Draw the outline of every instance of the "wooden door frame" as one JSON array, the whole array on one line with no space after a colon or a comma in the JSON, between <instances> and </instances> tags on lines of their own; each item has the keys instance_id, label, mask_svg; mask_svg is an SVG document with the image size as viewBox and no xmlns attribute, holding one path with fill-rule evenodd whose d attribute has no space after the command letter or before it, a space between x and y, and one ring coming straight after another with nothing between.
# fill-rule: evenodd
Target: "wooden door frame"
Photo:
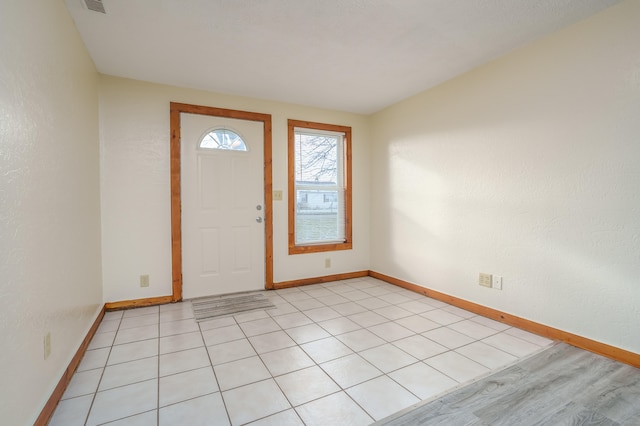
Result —
<instances>
[{"instance_id":1,"label":"wooden door frame","mask_svg":"<svg viewBox=\"0 0 640 426\"><path fill-rule=\"evenodd\" d=\"M274 285L273 280L273 236L272 195L272 119L270 114L266 114L179 103L170 102L170 160L171 190L171 231L172 253L172 301L176 302L182 300L183 283L182 278L182 233L181 225L182 221L181 208L181 113L186 113L254 121L263 123L264 169L265 261L265 289L272 289Z\"/></svg>"}]
</instances>

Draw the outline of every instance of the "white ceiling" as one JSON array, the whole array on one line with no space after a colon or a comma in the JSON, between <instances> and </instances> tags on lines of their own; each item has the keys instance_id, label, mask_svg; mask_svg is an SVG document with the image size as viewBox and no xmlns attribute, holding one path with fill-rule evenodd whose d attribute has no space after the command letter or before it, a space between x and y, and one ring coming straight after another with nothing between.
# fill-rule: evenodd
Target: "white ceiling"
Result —
<instances>
[{"instance_id":1,"label":"white ceiling","mask_svg":"<svg viewBox=\"0 0 640 426\"><path fill-rule=\"evenodd\" d=\"M82 0L64 0L100 73L211 91L361 113L371 113L454 77L561 28L570 25L620 1L616 0L103 0L106 15L88 10Z\"/></svg>"}]
</instances>

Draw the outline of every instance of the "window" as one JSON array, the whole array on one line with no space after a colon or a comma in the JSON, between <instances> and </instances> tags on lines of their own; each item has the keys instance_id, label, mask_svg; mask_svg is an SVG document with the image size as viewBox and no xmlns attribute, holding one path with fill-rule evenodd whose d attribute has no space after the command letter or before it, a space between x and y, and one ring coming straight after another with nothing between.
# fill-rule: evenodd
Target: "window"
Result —
<instances>
[{"instance_id":1,"label":"window","mask_svg":"<svg viewBox=\"0 0 640 426\"><path fill-rule=\"evenodd\" d=\"M289 254L295 254L352 249L351 199L351 127L292 120L288 120L289 188Z\"/></svg>"},{"instance_id":2,"label":"window","mask_svg":"<svg viewBox=\"0 0 640 426\"><path fill-rule=\"evenodd\" d=\"M199 146L200 148L209 149L229 150L238 151L247 151L247 147L241 136L231 130L221 128L209 131L201 140Z\"/></svg>"}]
</instances>

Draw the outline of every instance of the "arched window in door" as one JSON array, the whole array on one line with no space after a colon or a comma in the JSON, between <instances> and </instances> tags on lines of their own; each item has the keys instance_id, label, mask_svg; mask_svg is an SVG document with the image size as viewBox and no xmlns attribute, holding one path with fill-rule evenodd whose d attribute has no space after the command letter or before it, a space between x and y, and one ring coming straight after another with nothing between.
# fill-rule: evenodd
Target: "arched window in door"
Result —
<instances>
[{"instance_id":1,"label":"arched window in door","mask_svg":"<svg viewBox=\"0 0 640 426\"><path fill-rule=\"evenodd\" d=\"M234 151L248 151L247 146L241 136L235 132L228 129L220 128L209 131L200 141L199 147L205 149L233 150Z\"/></svg>"}]
</instances>

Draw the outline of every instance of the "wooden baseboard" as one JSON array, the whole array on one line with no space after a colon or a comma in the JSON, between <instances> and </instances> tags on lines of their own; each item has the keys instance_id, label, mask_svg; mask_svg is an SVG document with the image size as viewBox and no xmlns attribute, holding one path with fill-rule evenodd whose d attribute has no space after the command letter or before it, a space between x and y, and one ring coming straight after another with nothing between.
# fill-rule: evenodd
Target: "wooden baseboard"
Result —
<instances>
[{"instance_id":1,"label":"wooden baseboard","mask_svg":"<svg viewBox=\"0 0 640 426\"><path fill-rule=\"evenodd\" d=\"M157 297L141 299L130 300L115 302L109 302L105 304L106 310L108 311L126 309L157 305L166 304L174 302L173 296L160 296L162 297Z\"/></svg>"},{"instance_id":2,"label":"wooden baseboard","mask_svg":"<svg viewBox=\"0 0 640 426\"><path fill-rule=\"evenodd\" d=\"M369 271L361 271L317 277L275 283L268 289L279 289L306 285L322 283L341 280L364 277L369 276ZM109 302L105 304L106 310L108 311L135 308L165 304L176 302L173 296L162 296L158 297L113 302Z\"/></svg>"},{"instance_id":3,"label":"wooden baseboard","mask_svg":"<svg viewBox=\"0 0 640 426\"><path fill-rule=\"evenodd\" d=\"M553 340L558 340L577 347L636 367L640 368L640 354L628 351L545 325L510 314L452 296L389 276L373 271L369 271L370 276L441 301L509 325L516 327Z\"/></svg>"},{"instance_id":4,"label":"wooden baseboard","mask_svg":"<svg viewBox=\"0 0 640 426\"><path fill-rule=\"evenodd\" d=\"M276 283L273 284L273 289L280 289L300 286L323 283L342 280L365 277L369 275L369 271L359 271L355 272L339 274L295 280L288 281Z\"/></svg>"},{"instance_id":5,"label":"wooden baseboard","mask_svg":"<svg viewBox=\"0 0 640 426\"><path fill-rule=\"evenodd\" d=\"M105 314L105 306L103 306L98 315L62 376L34 424L34 426L46 426L50 420L58 404L74 374L76 369L83 357L90 342L97 330Z\"/></svg>"}]
</instances>

